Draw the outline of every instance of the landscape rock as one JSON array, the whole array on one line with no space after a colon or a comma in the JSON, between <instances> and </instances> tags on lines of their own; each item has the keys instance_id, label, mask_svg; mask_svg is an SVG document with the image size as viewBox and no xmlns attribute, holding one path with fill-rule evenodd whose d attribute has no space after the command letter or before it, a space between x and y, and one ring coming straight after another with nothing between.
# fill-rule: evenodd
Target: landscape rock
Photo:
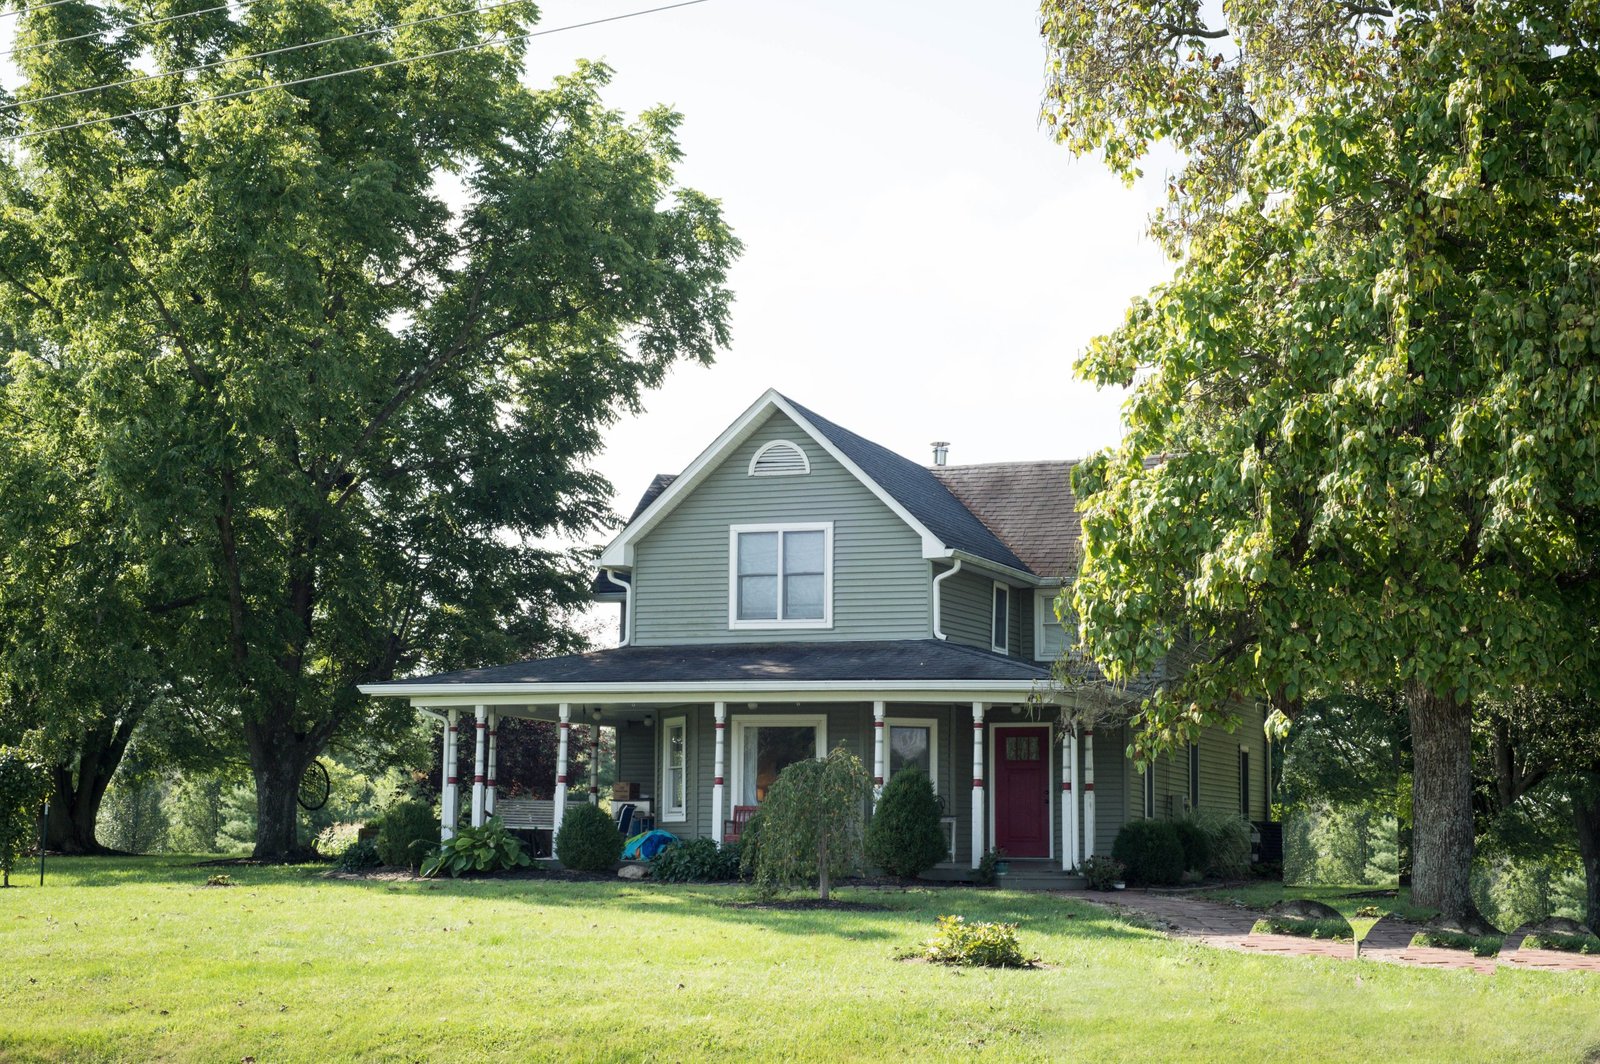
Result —
<instances>
[{"instance_id":1,"label":"landscape rock","mask_svg":"<svg viewBox=\"0 0 1600 1064\"><path fill-rule=\"evenodd\" d=\"M1589 935L1593 933L1589 927L1575 920L1567 918L1554 916L1525 926L1522 930L1528 933L1536 933L1570 935Z\"/></svg>"},{"instance_id":2,"label":"landscape rock","mask_svg":"<svg viewBox=\"0 0 1600 1064\"><path fill-rule=\"evenodd\" d=\"M648 871L646 866L639 864L629 864L623 866L617 873L618 877L627 880L641 880L647 877Z\"/></svg>"},{"instance_id":3,"label":"landscape rock","mask_svg":"<svg viewBox=\"0 0 1600 1064\"><path fill-rule=\"evenodd\" d=\"M1294 899L1276 903L1268 911L1268 916L1287 919L1345 921L1343 914L1331 906L1318 901L1306 899Z\"/></svg>"},{"instance_id":4,"label":"landscape rock","mask_svg":"<svg viewBox=\"0 0 1600 1064\"><path fill-rule=\"evenodd\" d=\"M1503 932L1494 927L1479 915L1465 920L1459 920L1441 915L1432 919L1425 926L1426 930L1449 932L1479 937L1502 936Z\"/></svg>"}]
</instances>

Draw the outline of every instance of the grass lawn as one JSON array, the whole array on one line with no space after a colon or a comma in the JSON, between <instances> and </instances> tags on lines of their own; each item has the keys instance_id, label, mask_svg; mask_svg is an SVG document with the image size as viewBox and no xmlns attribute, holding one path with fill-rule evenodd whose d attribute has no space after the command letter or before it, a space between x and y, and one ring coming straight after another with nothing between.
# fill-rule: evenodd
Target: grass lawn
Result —
<instances>
[{"instance_id":1,"label":"grass lawn","mask_svg":"<svg viewBox=\"0 0 1600 1064\"><path fill-rule=\"evenodd\" d=\"M329 880L311 868L227 869L236 886L204 888L209 871L181 859L55 860L49 883L0 893L0 1060L512 1060L1167 1059L1579 1060L1600 1044L1600 978L1503 970L1488 977L1368 963L1250 956L1167 939L1086 905L1021 891L841 891L845 899L884 907L881 911L831 913L730 907L749 896L743 889L537 880L427 883ZM937 914L1020 922L1023 948L1048 965L1042 970L958 970L894 959L929 935Z\"/></svg>"}]
</instances>

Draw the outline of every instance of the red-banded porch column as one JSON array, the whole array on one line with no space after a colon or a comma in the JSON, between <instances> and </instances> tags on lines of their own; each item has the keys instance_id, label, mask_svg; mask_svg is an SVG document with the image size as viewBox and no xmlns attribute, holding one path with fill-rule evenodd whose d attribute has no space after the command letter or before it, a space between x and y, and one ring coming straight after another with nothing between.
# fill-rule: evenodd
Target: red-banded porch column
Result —
<instances>
[{"instance_id":1,"label":"red-banded porch column","mask_svg":"<svg viewBox=\"0 0 1600 1064\"><path fill-rule=\"evenodd\" d=\"M886 717L886 701L875 701L873 705L874 747L874 771L873 800L874 810L882 794L886 773L886 750L885 745Z\"/></svg>"},{"instance_id":2,"label":"red-banded porch column","mask_svg":"<svg viewBox=\"0 0 1600 1064\"><path fill-rule=\"evenodd\" d=\"M474 828L482 826L484 818L485 786L486 778L486 751L487 707L479 704L475 709L475 747L471 815L471 824Z\"/></svg>"},{"instance_id":3,"label":"red-banded porch column","mask_svg":"<svg viewBox=\"0 0 1600 1064\"><path fill-rule=\"evenodd\" d=\"M446 727L443 740L441 814L441 841L447 841L454 837L457 818L457 766L458 762L457 739L459 711L452 707L446 713Z\"/></svg>"},{"instance_id":4,"label":"red-banded porch column","mask_svg":"<svg viewBox=\"0 0 1600 1064\"><path fill-rule=\"evenodd\" d=\"M1083 764L1084 780L1083 787L1084 859L1094 856L1095 838L1095 810L1093 744L1093 729L1086 729L1084 733Z\"/></svg>"},{"instance_id":5,"label":"red-banded porch column","mask_svg":"<svg viewBox=\"0 0 1600 1064\"><path fill-rule=\"evenodd\" d=\"M489 710L488 721L487 773L485 796L485 818L493 818L495 809L496 799L497 733L499 720L497 711Z\"/></svg>"},{"instance_id":6,"label":"red-banded porch column","mask_svg":"<svg viewBox=\"0 0 1600 1064\"><path fill-rule=\"evenodd\" d=\"M978 868L986 849L985 844L984 760L983 756L985 704L975 701L972 705L973 731L973 755L971 829L972 844L971 865L974 869Z\"/></svg>"},{"instance_id":7,"label":"red-banded porch column","mask_svg":"<svg viewBox=\"0 0 1600 1064\"><path fill-rule=\"evenodd\" d=\"M591 805L597 805L599 800L598 773L600 762L600 737L599 710L594 710L590 728L591 736L591 753L588 771L589 779L589 800Z\"/></svg>"},{"instance_id":8,"label":"red-banded porch column","mask_svg":"<svg viewBox=\"0 0 1600 1064\"><path fill-rule=\"evenodd\" d=\"M1077 756L1078 744L1076 723L1068 729L1062 748L1062 793L1061 798L1064 839L1063 852L1063 871L1070 871L1078 866L1080 844L1075 797L1077 786Z\"/></svg>"},{"instance_id":9,"label":"red-banded porch column","mask_svg":"<svg viewBox=\"0 0 1600 1064\"><path fill-rule=\"evenodd\" d=\"M552 851L554 855L554 838L558 834L562 824L567 797L568 783L567 771L568 767L568 749L570 725L570 704L563 703L558 705L558 745L556 763L556 782L553 797L552 832Z\"/></svg>"},{"instance_id":10,"label":"red-banded porch column","mask_svg":"<svg viewBox=\"0 0 1600 1064\"><path fill-rule=\"evenodd\" d=\"M724 790L725 756L726 702L715 702L713 706L714 718L714 754L712 804L711 809L713 838L719 845L723 842L724 828L724 812L725 794Z\"/></svg>"}]
</instances>

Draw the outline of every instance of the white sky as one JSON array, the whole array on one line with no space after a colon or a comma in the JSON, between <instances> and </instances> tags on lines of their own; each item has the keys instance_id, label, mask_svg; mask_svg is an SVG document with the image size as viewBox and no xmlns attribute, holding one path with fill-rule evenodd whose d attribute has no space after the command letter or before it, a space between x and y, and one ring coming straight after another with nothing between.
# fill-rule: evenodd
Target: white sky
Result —
<instances>
[{"instance_id":1,"label":"white sky","mask_svg":"<svg viewBox=\"0 0 1600 1064\"><path fill-rule=\"evenodd\" d=\"M581 57L604 58L618 71L608 101L631 111L663 101L683 111L684 181L720 199L747 252L734 270L733 344L713 368L681 367L647 400L648 412L617 425L597 466L617 487L616 507L626 515L653 473L679 471L769 385L911 458L928 462L930 440L950 439L952 463L1079 456L1117 440L1121 397L1074 381L1071 364L1092 337L1117 325L1130 298L1170 275L1170 268L1143 228L1160 195L1160 172L1129 191L1091 160L1076 161L1037 126L1043 62L1032 0L877 0L712 0L699 6L538 38L530 44L529 81L539 86ZM651 0L551 0L543 6L543 28L649 7ZM9 19L0 19L0 48L9 47ZM7 60L0 79L15 83Z\"/></svg>"}]
</instances>

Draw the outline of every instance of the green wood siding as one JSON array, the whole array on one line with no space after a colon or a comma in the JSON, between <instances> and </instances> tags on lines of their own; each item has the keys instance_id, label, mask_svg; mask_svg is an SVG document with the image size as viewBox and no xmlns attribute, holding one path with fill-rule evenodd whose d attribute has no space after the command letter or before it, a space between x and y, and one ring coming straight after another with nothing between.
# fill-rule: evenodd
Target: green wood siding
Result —
<instances>
[{"instance_id":1,"label":"green wood siding","mask_svg":"<svg viewBox=\"0 0 1600 1064\"><path fill-rule=\"evenodd\" d=\"M775 413L635 546L634 641L638 645L728 642L763 642L928 638L931 628L929 563L921 557L921 537L784 415ZM833 521L833 627L734 629L729 628L729 528L734 524ZM749 462L761 445L777 439L793 440L807 453L812 471L804 476L749 477Z\"/></svg>"},{"instance_id":2,"label":"green wood siding","mask_svg":"<svg viewBox=\"0 0 1600 1064\"><path fill-rule=\"evenodd\" d=\"M942 630L948 640L988 650L992 648L993 578L964 568L941 583ZM1010 596L1009 653L1013 656L1023 656L1025 647L1023 629L1032 625L1031 589L1012 586ZM1027 635L1027 646L1031 648L1032 630ZM941 566L940 572L948 571L948 567Z\"/></svg>"},{"instance_id":3,"label":"green wood siding","mask_svg":"<svg viewBox=\"0 0 1600 1064\"><path fill-rule=\"evenodd\" d=\"M1206 726L1200 739L1200 809L1229 814L1240 813L1239 774L1239 753L1242 747L1248 752L1250 764L1249 799L1249 820L1265 820L1267 812L1265 756L1266 750L1262 712L1252 705L1240 708L1241 722L1232 733L1217 725ZM1157 760L1154 766L1156 800L1155 817L1162 819L1178 818L1188 812L1190 795L1189 756L1186 748ZM1129 764L1129 781L1125 794L1133 815L1143 815L1143 777Z\"/></svg>"},{"instance_id":4,"label":"green wood siding","mask_svg":"<svg viewBox=\"0 0 1600 1064\"><path fill-rule=\"evenodd\" d=\"M645 726L641 721L620 724L616 729L618 781L639 783L641 797L656 800L655 765L658 758L657 728Z\"/></svg>"}]
</instances>

